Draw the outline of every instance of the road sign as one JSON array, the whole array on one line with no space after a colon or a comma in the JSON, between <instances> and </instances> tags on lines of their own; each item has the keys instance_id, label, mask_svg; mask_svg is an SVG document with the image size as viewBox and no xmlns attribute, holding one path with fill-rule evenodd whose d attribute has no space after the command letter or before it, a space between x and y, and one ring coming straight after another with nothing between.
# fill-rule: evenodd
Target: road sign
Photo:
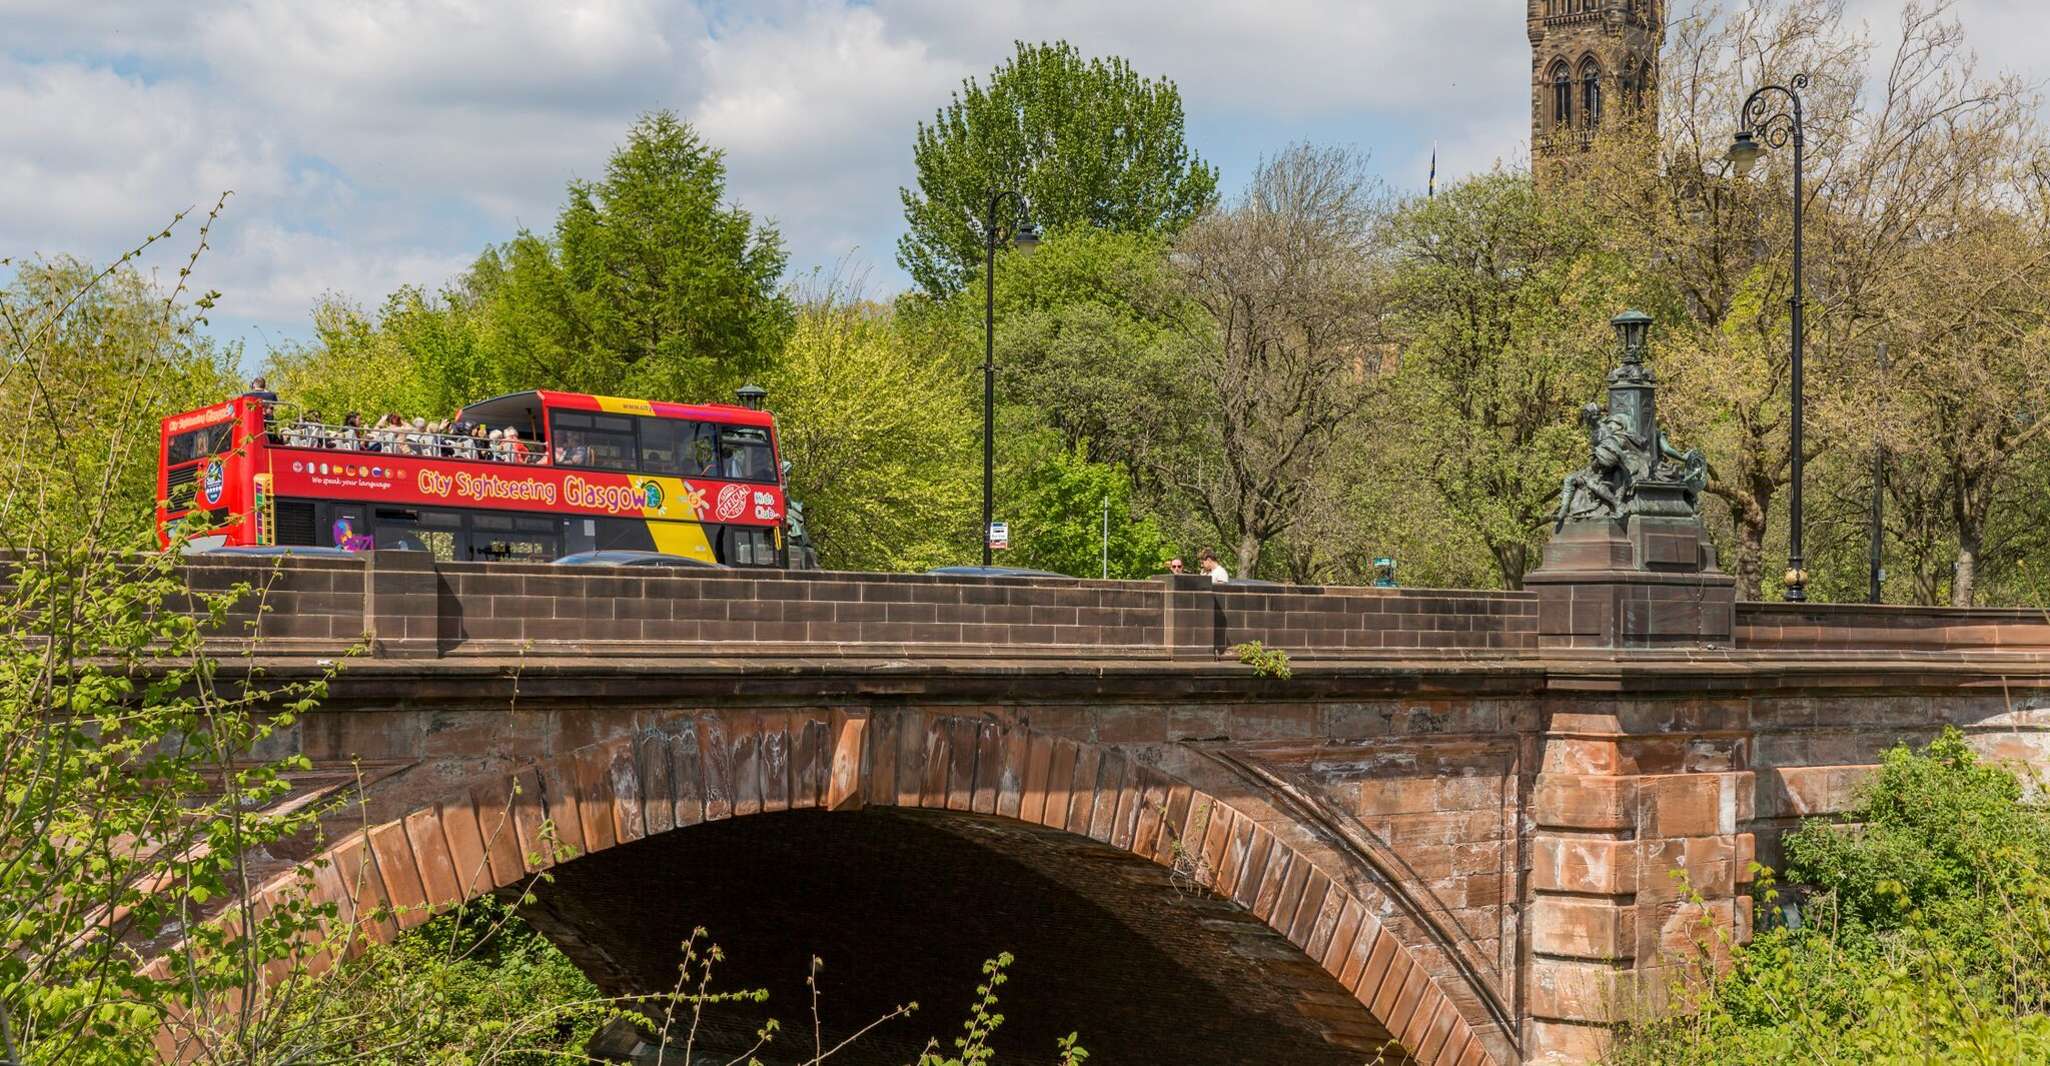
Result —
<instances>
[{"instance_id":1,"label":"road sign","mask_svg":"<svg viewBox=\"0 0 2050 1066\"><path fill-rule=\"evenodd\" d=\"M993 522L989 525L988 538L989 547L994 550L1004 550L1008 548L1009 535L1007 522Z\"/></svg>"}]
</instances>

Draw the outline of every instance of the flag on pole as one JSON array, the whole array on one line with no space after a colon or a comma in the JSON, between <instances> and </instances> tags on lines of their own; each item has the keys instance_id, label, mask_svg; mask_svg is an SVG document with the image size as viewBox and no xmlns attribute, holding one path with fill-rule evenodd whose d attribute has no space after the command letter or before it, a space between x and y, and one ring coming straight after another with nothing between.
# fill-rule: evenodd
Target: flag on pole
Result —
<instances>
[{"instance_id":1,"label":"flag on pole","mask_svg":"<svg viewBox=\"0 0 2050 1066\"><path fill-rule=\"evenodd\" d=\"M1437 155L1437 143L1434 141L1430 162L1429 173L1427 180L1427 197L1433 197L1435 193L1435 182Z\"/></svg>"}]
</instances>

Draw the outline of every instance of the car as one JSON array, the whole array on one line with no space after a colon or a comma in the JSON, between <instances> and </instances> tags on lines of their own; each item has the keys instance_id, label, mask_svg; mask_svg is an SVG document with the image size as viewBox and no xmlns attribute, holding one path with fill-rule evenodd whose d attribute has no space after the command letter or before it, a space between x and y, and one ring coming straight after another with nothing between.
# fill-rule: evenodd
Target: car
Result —
<instances>
[{"instance_id":1,"label":"car","mask_svg":"<svg viewBox=\"0 0 2050 1066\"><path fill-rule=\"evenodd\" d=\"M359 553L336 547L307 545L248 545L238 546L216 545L208 547L189 548L185 553L191 555L269 557L293 556L298 557L358 557Z\"/></svg>"},{"instance_id":2,"label":"car","mask_svg":"<svg viewBox=\"0 0 2050 1066\"><path fill-rule=\"evenodd\" d=\"M723 565L690 557L654 551L614 549L572 553L553 560L553 565L588 565L725 569Z\"/></svg>"},{"instance_id":3,"label":"car","mask_svg":"<svg viewBox=\"0 0 2050 1066\"><path fill-rule=\"evenodd\" d=\"M1011 567L962 565L964 566L943 566L926 571L928 575L981 577L1064 578L1068 575L1034 569Z\"/></svg>"}]
</instances>

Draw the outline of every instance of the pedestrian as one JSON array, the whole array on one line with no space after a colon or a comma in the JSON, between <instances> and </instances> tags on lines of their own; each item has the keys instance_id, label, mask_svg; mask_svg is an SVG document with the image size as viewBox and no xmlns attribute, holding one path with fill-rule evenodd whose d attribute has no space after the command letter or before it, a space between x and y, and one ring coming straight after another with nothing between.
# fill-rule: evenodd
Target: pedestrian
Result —
<instances>
[{"instance_id":1,"label":"pedestrian","mask_svg":"<svg viewBox=\"0 0 2050 1066\"><path fill-rule=\"evenodd\" d=\"M1228 571L1219 561L1211 549L1206 548L1199 551L1199 566L1202 571L1208 574L1215 585L1230 582L1230 575Z\"/></svg>"},{"instance_id":2,"label":"pedestrian","mask_svg":"<svg viewBox=\"0 0 2050 1066\"><path fill-rule=\"evenodd\" d=\"M1166 569L1170 574L1181 575L1186 573L1184 561L1180 556L1176 556L1169 559L1166 564Z\"/></svg>"}]
</instances>

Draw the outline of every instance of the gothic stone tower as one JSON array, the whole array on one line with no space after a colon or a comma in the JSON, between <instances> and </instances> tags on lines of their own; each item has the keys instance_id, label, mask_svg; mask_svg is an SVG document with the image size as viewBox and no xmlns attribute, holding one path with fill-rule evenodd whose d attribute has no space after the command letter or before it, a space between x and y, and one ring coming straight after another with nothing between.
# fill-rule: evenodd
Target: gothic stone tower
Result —
<instances>
[{"instance_id":1,"label":"gothic stone tower","mask_svg":"<svg viewBox=\"0 0 2050 1066\"><path fill-rule=\"evenodd\" d=\"M1527 0L1527 29L1532 48L1532 149L1534 159L1554 158L1586 147L1601 128L1616 121L1617 114L1656 107L1657 63L1664 36L1664 0Z\"/></svg>"}]
</instances>

